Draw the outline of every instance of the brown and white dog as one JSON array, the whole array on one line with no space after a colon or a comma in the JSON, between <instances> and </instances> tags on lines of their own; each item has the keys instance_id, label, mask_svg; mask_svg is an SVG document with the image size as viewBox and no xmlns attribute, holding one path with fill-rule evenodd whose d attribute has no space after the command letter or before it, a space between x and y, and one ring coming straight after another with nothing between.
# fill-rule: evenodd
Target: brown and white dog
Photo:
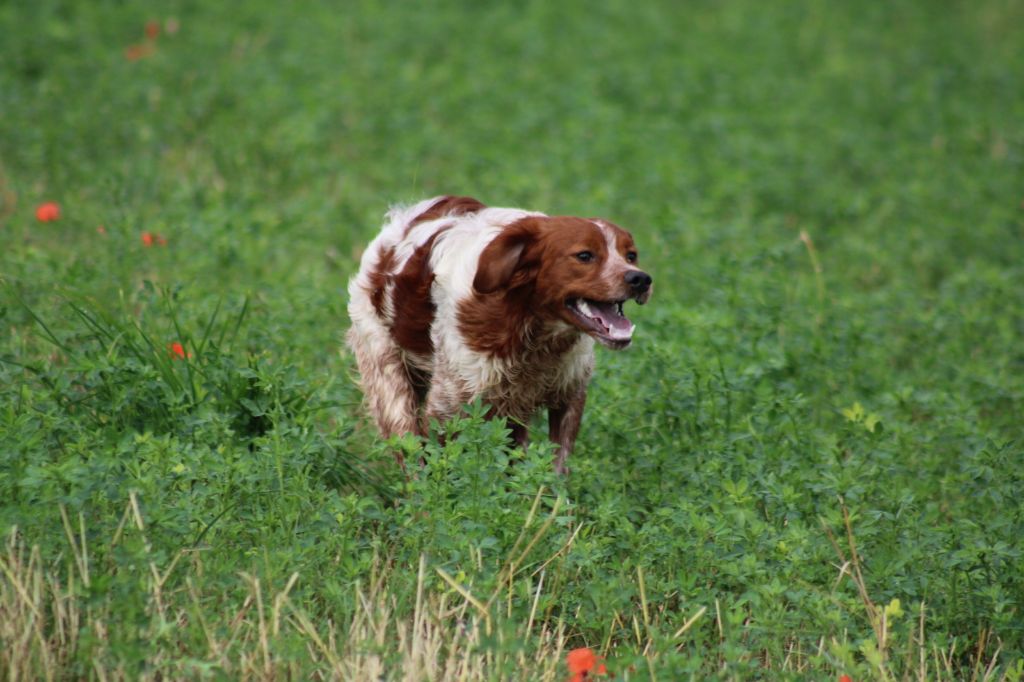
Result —
<instances>
[{"instance_id":1,"label":"brown and white dog","mask_svg":"<svg viewBox=\"0 0 1024 682\"><path fill-rule=\"evenodd\" d=\"M543 406L549 410L549 436L558 446L554 469L562 473L577 436L594 361L594 340L614 350L629 346L635 326L623 315L622 304L630 298L642 304L650 298L652 278L638 268L638 255L631 234L604 220L556 216L510 208L491 208L470 197L441 196L389 211L381 232L364 253L359 272L349 283L351 328L346 338L356 357L366 402L382 435L425 432L431 418L443 422L456 414L461 406L479 397L490 407L491 416L506 418L516 441L525 446L529 419Z\"/></svg>"}]
</instances>

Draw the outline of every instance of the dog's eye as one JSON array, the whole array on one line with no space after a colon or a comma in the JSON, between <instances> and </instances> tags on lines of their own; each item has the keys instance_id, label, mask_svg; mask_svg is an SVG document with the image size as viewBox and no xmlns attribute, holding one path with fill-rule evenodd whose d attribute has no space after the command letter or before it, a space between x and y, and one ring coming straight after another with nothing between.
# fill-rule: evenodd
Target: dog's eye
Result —
<instances>
[{"instance_id":1,"label":"dog's eye","mask_svg":"<svg viewBox=\"0 0 1024 682\"><path fill-rule=\"evenodd\" d=\"M635 251L631 251L626 253L626 260L630 263L636 263L638 256Z\"/></svg>"},{"instance_id":2,"label":"dog's eye","mask_svg":"<svg viewBox=\"0 0 1024 682\"><path fill-rule=\"evenodd\" d=\"M593 252L588 251L582 251L574 255L581 262L591 262L594 258Z\"/></svg>"}]
</instances>

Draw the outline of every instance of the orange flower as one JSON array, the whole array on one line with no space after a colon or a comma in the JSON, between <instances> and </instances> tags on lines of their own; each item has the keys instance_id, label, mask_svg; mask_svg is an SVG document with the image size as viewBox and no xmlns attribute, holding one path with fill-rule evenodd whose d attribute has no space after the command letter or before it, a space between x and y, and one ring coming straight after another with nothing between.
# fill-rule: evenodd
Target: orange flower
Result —
<instances>
[{"instance_id":1,"label":"orange flower","mask_svg":"<svg viewBox=\"0 0 1024 682\"><path fill-rule=\"evenodd\" d=\"M849 675L843 674L838 677L838 682L853 682L851 677Z\"/></svg>"},{"instance_id":2,"label":"orange flower","mask_svg":"<svg viewBox=\"0 0 1024 682\"><path fill-rule=\"evenodd\" d=\"M106 235L107 231L104 225L98 225L96 229L97 233L101 234L102 235Z\"/></svg>"},{"instance_id":3,"label":"orange flower","mask_svg":"<svg viewBox=\"0 0 1024 682\"><path fill-rule=\"evenodd\" d=\"M607 670L605 666L602 662L603 658L598 656L590 649L586 647L582 647L573 650L568 653L566 661L571 675L570 682L582 682L586 680L592 679L591 674L595 675L607 675Z\"/></svg>"},{"instance_id":4,"label":"orange flower","mask_svg":"<svg viewBox=\"0 0 1024 682\"><path fill-rule=\"evenodd\" d=\"M163 235L146 231L141 234L141 237L144 247L153 247L154 245L165 246L167 245L168 241Z\"/></svg>"},{"instance_id":5,"label":"orange flower","mask_svg":"<svg viewBox=\"0 0 1024 682\"><path fill-rule=\"evenodd\" d=\"M160 26L159 22L155 21L150 21L145 24L145 35L150 39L155 39L159 36L160 30Z\"/></svg>"},{"instance_id":6,"label":"orange flower","mask_svg":"<svg viewBox=\"0 0 1024 682\"><path fill-rule=\"evenodd\" d=\"M153 54L155 48L152 43L145 43L129 45L124 51L124 56L129 61L137 61Z\"/></svg>"},{"instance_id":7,"label":"orange flower","mask_svg":"<svg viewBox=\"0 0 1024 682\"><path fill-rule=\"evenodd\" d=\"M179 342L175 342L168 344L168 349L172 359L185 359L186 357L191 358L193 353L189 352L186 352L184 346Z\"/></svg>"},{"instance_id":8,"label":"orange flower","mask_svg":"<svg viewBox=\"0 0 1024 682\"><path fill-rule=\"evenodd\" d=\"M36 215L38 221L45 222L55 221L60 218L60 206L55 202L46 202L36 207Z\"/></svg>"}]
</instances>

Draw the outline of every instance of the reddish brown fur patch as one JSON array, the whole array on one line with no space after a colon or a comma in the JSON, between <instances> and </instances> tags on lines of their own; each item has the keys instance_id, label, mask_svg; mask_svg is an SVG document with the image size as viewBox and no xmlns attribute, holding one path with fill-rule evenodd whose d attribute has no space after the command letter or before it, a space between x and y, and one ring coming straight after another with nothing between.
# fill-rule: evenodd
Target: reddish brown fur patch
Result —
<instances>
[{"instance_id":1,"label":"reddish brown fur patch","mask_svg":"<svg viewBox=\"0 0 1024 682\"><path fill-rule=\"evenodd\" d=\"M476 294L461 303L458 310L458 326L469 347L475 351L499 358L508 358L518 354L525 348L526 341L539 325L530 312L531 289L524 290L486 294Z\"/></svg>"},{"instance_id":2,"label":"reddish brown fur patch","mask_svg":"<svg viewBox=\"0 0 1024 682\"><path fill-rule=\"evenodd\" d=\"M383 318L384 304L387 283L391 277L391 272L394 266L394 248L387 248L381 252L376 265L369 274L370 292L370 300L378 315Z\"/></svg>"},{"instance_id":3,"label":"reddish brown fur patch","mask_svg":"<svg viewBox=\"0 0 1024 682\"><path fill-rule=\"evenodd\" d=\"M433 347L430 337L430 328L433 321L436 308L431 298L431 287L434 277L429 261L434 241L438 236L448 230L450 226L439 229L425 242L415 250L402 269L393 279L394 285L392 297L394 316L390 329L392 336L400 347L408 352L429 357L433 352Z\"/></svg>"},{"instance_id":4,"label":"reddish brown fur patch","mask_svg":"<svg viewBox=\"0 0 1024 682\"><path fill-rule=\"evenodd\" d=\"M478 212L486 207L483 203L471 197L453 196L446 196L411 221L406 229L406 235L416 224L448 216L459 216Z\"/></svg>"},{"instance_id":5,"label":"reddish brown fur patch","mask_svg":"<svg viewBox=\"0 0 1024 682\"><path fill-rule=\"evenodd\" d=\"M530 279L530 267L536 263L538 255L529 253L526 247L535 242L540 229L538 220L531 218L525 218L508 225L481 253L473 283L474 290L479 293L486 294L502 289L513 289Z\"/></svg>"}]
</instances>

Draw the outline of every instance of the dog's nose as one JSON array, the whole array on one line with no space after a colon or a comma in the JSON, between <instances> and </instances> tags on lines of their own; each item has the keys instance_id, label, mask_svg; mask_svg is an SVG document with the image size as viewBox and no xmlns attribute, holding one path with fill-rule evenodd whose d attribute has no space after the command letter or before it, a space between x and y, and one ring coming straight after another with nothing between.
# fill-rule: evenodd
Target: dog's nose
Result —
<instances>
[{"instance_id":1,"label":"dog's nose","mask_svg":"<svg viewBox=\"0 0 1024 682\"><path fill-rule=\"evenodd\" d=\"M625 281L635 292L642 293L648 290L652 282L652 277L643 271L635 270L631 270L625 274Z\"/></svg>"}]
</instances>

